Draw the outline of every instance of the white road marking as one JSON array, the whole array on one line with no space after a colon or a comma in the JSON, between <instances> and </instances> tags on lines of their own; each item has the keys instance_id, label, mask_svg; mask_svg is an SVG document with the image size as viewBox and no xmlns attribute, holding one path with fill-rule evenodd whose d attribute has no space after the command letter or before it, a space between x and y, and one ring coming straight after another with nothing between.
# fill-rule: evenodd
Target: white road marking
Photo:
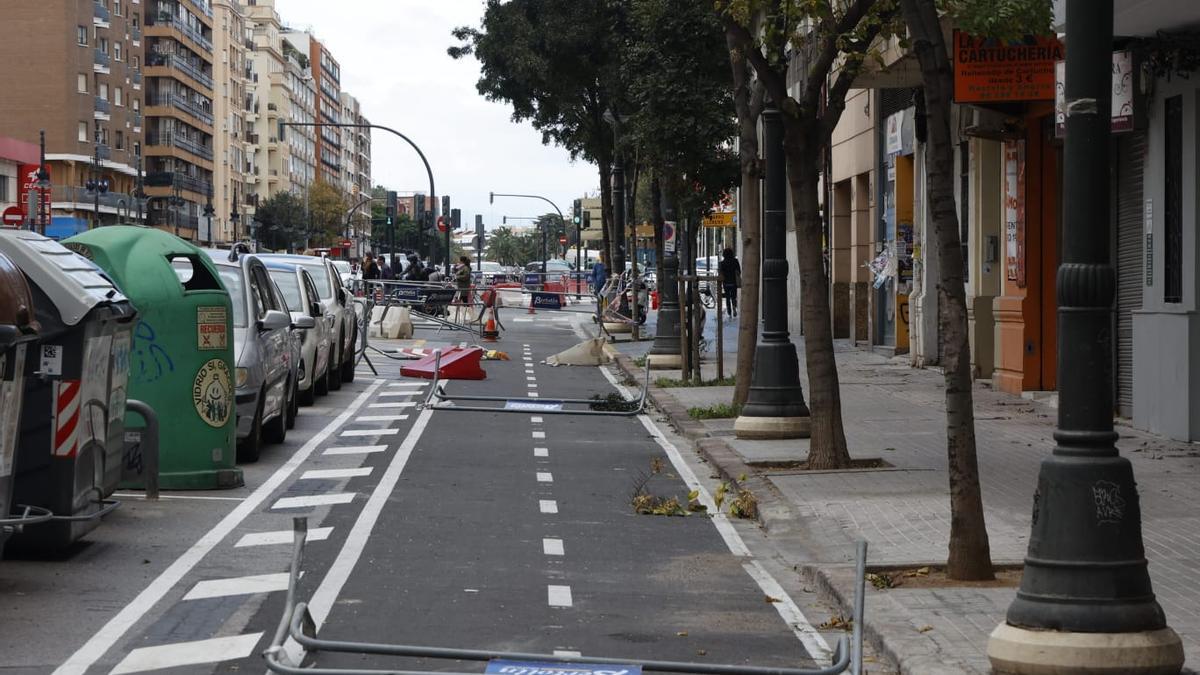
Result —
<instances>
[{"instance_id":1,"label":"white road marking","mask_svg":"<svg viewBox=\"0 0 1200 675\"><path fill-rule=\"evenodd\" d=\"M326 449L322 454L327 456L340 455L370 454L373 453L382 452L387 449L387 445L369 445L367 446L337 446Z\"/></svg>"},{"instance_id":2,"label":"white road marking","mask_svg":"<svg viewBox=\"0 0 1200 675\"><path fill-rule=\"evenodd\" d=\"M218 501L228 501L239 502L244 501L244 498L240 497L202 496L200 495L172 495L160 494L158 499L179 500ZM112 497L120 499L145 499L144 493L113 493Z\"/></svg>"},{"instance_id":3,"label":"white road marking","mask_svg":"<svg viewBox=\"0 0 1200 675\"><path fill-rule=\"evenodd\" d=\"M235 548L239 547L290 544L294 541L294 530L284 530L255 532L246 534L235 544ZM320 541L328 539L333 530L331 526L308 529L306 541Z\"/></svg>"},{"instance_id":4,"label":"white road marking","mask_svg":"<svg viewBox=\"0 0 1200 675\"><path fill-rule=\"evenodd\" d=\"M531 366L523 371L527 374L534 374L534 370Z\"/></svg>"},{"instance_id":5,"label":"white road marking","mask_svg":"<svg viewBox=\"0 0 1200 675\"><path fill-rule=\"evenodd\" d=\"M533 431L531 433L533 439L545 439L546 435L544 431Z\"/></svg>"},{"instance_id":6,"label":"white road marking","mask_svg":"<svg viewBox=\"0 0 1200 675\"><path fill-rule=\"evenodd\" d=\"M553 482L553 478L552 473L548 472L536 472L536 479L538 482L547 483Z\"/></svg>"},{"instance_id":7,"label":"white road marking","mask_svg":"<svg viewBox=\"0 0 1200 675\"><path fill-rule=\"evenodd\" d=\"M831 651L826 640L807 619L801 610L784 590L753 557L746 545L725 514L718 509L705 485L700 482L677 448L663 433L648 415L642 414L637 417L644 427L666 453L677 473L689 488L698 492L698 500L707 507L707 513L711 514L710 520L733 555L747 559L743 566L764 593L780 600L772 604L811 656L818 660L831 658ZM630 399L633 395L612 373L606 366L599 369L618 392Z\"/></svg>"},{"instance_id":8,"label":"white road marking","mask_svg":"<svg viewBox=\"0 0 1200 675\"><path fill-rule=\"evenodd\" d=\"M378 393L378 397L407 397L412 396L419 392L400 390L394 391L382 391Z\"/></svg>"},{"instance_id":9,"label":"white road marking","mask_svg":"<svg viewBox=\"0 0 1200 675\"><path fill-rule=\"evenodd\" d=\"M382 382L376 381L365 390L336 418L299 448L296 452L255 490L173 562L54 671L54 675L82 675L137 623L148 612L192 569L250 515L258 512L261 506L296 470L323 443L371 397ZM210 656L222 651L205 648L203 652Z\"/></svg>"},{"instance_id":10,"label":"white road marking","mask_svg":"<svg viewBox=\"0 0 1200 675\"><path fill-rule=\"evenodd\" d=\"M543 538L543 549L544 555L551 556L565 556L563 542L561 539L551 538Z\"/></svg>"},{"instance_id":11,"label":"white road marking","mask_svg":"<svg viewBox=\"0 0 1200 675\"><path fill-rule=\"evenodd\" d=\"M531 416L530 421L533 424L542 424L544 419L540 416Z\"/></svg>"},{"instance_id":12,"label":"white road marking","mask_svg":"<svg viewBox=\"0 0 1200 675\"><path fill-rule=\"evenodd\" d=\"M355 493L334 493L280 498L272 505L271 509L306 508L327 505L335 505L348 503L353 500Z\"/></svg>"},{"instance_id":13,"label":"white road marking","mask_svg":"<svg viewBox=\"0 0 1200 675\"><path fill-rule=\"evenodd\" d=\"M249 657L264 634L260 632L250 634L137 648L131 651L110 673L114 675L151 671L184 666L206 664Z\"/></svg>"},{"instance_id":14,"label":"white road marking","mask_svg":"<svg viewBox=\"0 0 1200 675\"><path fill-rule=\"evenodd\" d=\"M539 394L537 392L529 391L526 396L530 398L538 398Z\"/></svg>"},{"instance_id":15,"label":"white road marking","mask_svg":"<svg viewBox=\"0 0 1200 675\"><path fill-rule=\"evenodd\" d=\"M539 500L539 508L541 513L548 514L554 514L558 513L558 508L556 500Z\"/></svg>"},{"instance_id":16,"label":"white road marking","mask_svg":"<svg viewBox=\"0 0 1200 675\"><path fill-rule=\"evenodd\" d=\"M375 489L371 493L349 533L345 543L309 601L309 608L317 629L321 627L354 568L358 562L381 512L392 494L416 444L425 430L433 411L426 409L419 414L412 427L397 450ZM294 664L302 661L303 649L290 637L283 647Z\"/></svg>"},{"instance_id":17,"label":"white road marking","mask_svg":"<svg viewBox=\"0 0 1200 675\"><path fill-rule=\"evenodd\" d=\"M528 384L527 382L527 388L531 389L535 389L539 386L537 384L533 382L529 382Z\"/></svg>"},{"instance_id":18,"label":"white road marking","mask_svg":"<svg viewBox=\"0 0 1200 675\"><path fill-rule=\"evenodd\" d=\"M582 655L581 651L571 650L567 650L557 649L553 651L553 655L557 656L576 657L581 657Z\"/></svg>"},{"instance_id":19,"label":"white road marking","mask_svg":"<svg viewBox=\"0 0 1200 675\"><path fill-rule=\"evenodd\" d=\"M326 469L310 470L301 475L300 479L304 480L319 479L334 479L349 478L367 476L371 474L373 467L366 467L335 469Z\"/></svg>"},{"instance_id":20,"label":"white road marking","mask_svg":"<svg viewBox=\"0 0 1200 675\"><path fill-rule=\"evenodd\" d=\"M531 376L526 376L526 380L529 381L536 381L536 378L537 377L529 375Z\"/></svg>"},{"instance_id":21,"label":"white road marking","mask_svg":"<svg viewBox=\"0 0 1200 675\"><path fill-rule=\"evenodd\" d=\"M548 585L548 604L552 607L571 607L573 604L570 587L562 585Z\"/></svg>"},{"instance_id":22,"label":"white road marking","mask_svg":"<svg viewBox=\"0 0 1200 675\"><path fill-rule=\"evenodd\" d=\"M221 579L204 580L197 583L192 588L182 599L191 600L253 594L287 590L289 574L285 573L270 574Z\"/></svg>"},{"instance_id":23,"label":"white road marking","mask_svg":"<svg viewBox=\"0 0 1200 675\"><path fill-rule=\"evenodd\" d=\"M390 428L379 428L377 429L351 429L345 430L340 433L340 437L354 437L375 436L394 435L398 433L400 429Z\"/></svg>"},{"instance_id":24,"label":"white road marking","mask_svg":"<svg viewBox=\"0 0 1200 675\"><path fill-rule=\"evenodd\" d=\"M406 381L402 382L391 383L387 385L390 388L402 388L406 387L413 388L424 388L429 382L420 381L422 382L415 381Z\"/></svg>"},{"instance_id":25,"label":"white road marking","mask_svg":"<svg viewBox=\"0 0 1200 675\"><path fill-rule=\"evenodd\" d=\"M411 402L390 402L369 404L367 407L372 409L391 408L404 408L415 407L417 403L409 401Z\"/></svg>"},{"instance_id":26,"label":"white road marking","mask_svg":"<svg viewBox=\"0 0 1200 675\"><path fill-rule=\"evenodd\" d=\"M542 447L537 447L533 449L534 457L549 457L549 452L548 448Z\"/></svg>"},{"instance_id":27,"label":"white road marking","mask_svg":"<svg viewBox=\"0 0 1200 675\"><path fill-rule=\"evenodd\" d=\"M386 422L407 420L410 415L405 414L401 415L383 415L361 416L353 420L356 422Z\"/></svg>"}]
</instances>

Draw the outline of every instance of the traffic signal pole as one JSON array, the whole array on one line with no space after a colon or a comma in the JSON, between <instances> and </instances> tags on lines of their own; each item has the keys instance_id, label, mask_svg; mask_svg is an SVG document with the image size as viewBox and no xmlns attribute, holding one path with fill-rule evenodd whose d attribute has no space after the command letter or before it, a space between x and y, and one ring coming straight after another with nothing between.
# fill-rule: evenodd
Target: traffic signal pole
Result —
<instances>
[{"instance_id":1,"label":"traffic signal pole","mask_svg":"<svg viewBox=\"0 0 1200 675\"><path fill-rule=\"evenodd\" d=\"M565 220L560 209L554 202L547 198L539 195L519 194L501 193L489 192L489 203L493 205L495 196L519 198L538 199L550 204L556 211L560 219L560 223L565 231ZM542 238L543 253L542 268L542 278L544 285L546 272L546 250L545 233L543 229Z\"/></svg>"}]
</instances>

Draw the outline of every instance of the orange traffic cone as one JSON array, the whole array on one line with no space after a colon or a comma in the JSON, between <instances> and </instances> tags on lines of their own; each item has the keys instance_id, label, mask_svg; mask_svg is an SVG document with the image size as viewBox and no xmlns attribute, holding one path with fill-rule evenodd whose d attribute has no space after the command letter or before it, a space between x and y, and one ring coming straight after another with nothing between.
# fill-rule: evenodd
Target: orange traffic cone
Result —
<instances>
[{"instance_id":1,"label":"orange traffic cone","mask_svg":"<svg viewBox=\"0 0 1200 675\"><path fill-rule=\"evenodd\" d=\"M499 331L498 331L495 319L495 310L493 308L482 332L481 339L487 342L495 342L499 340Z\"/></svg>"}]
</instances>

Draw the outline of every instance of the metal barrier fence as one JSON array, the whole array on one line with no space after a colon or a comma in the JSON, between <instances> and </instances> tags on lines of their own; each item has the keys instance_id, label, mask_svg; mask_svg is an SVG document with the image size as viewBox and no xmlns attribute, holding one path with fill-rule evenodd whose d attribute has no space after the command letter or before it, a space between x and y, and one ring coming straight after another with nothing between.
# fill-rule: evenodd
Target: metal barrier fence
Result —
<instances>
[{"instance_id":1,"label":"metal barrier fence","mask_svg":"<svg viewBox=\"0 0 1200 675\"><path fill-rule=\"evenodd\" d=\"M446 670L430 671L318 668L289 663L283 646L289 637L308 653L325 652L485 662L495 660L506 660L552 664L579 664L624 666L639 662L644 671L717 675L837 675L849 670L855 675L862 673L862 627L864 609L866 541L859 541L856 548L856 573L852 641L844 634L839 637L829 666L813 668L789 668L668 661L626 659L594 656L530 653L329 640L320 639L306 602L297 601L297 587L307 535L307 517L294 517L293 522L293 551L284 611L271 643L262 654L269 671L289 675L419 675L479 675Z\"/></svg>"}]
</instances>

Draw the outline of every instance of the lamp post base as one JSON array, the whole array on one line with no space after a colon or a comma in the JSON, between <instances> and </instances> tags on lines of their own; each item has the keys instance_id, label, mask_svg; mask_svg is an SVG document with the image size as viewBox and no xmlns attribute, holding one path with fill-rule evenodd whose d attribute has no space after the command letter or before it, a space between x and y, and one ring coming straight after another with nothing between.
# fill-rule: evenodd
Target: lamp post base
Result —
<instances>
[{"instance_id":1,"label":"lamp post base","mask_svg":"<svg viewBox=\"0 0 1200 675\"><path fill-rule=\"evenodd\" d=\"M678 354L657 354L651 353L647 355L647 362L651 370L663 370L680 369L682 364L681 356Z\"/></svg>"},{"instance_id":2,"label":"lamp post base","mask_svg":"<svg viewBox=\"0 0 1200 675\"><path fill-rule=\"evenodd\" d=\"M621 322L603 322L604 329L607 333L614 334L628 334L632 332L632 324Z\"/></svg>"},{"instance_id":3,"label":"lamp post base","mask_svg":"<svg viewBox=\"0 0 1200 675\"><path fill-rule=\"evenodd\" d=\"M811 430L811 418L806 416L798 417L762 417L741 415L735 419L734 428L736 438L750 440L764 440L809 438Z\"/></svg>"},{"instance_id":4,"label":"lamp post base","mask_svg":"<svg viewBox=\"0 0 1200 675\"><path fill-rule=\"evenodd\" d=\"M1002 623L992 633L988 642L987 653L995 675L1177 675L1182 669L1184 655L1180 637L1169 628L1132 633L1086 633L1023 629Z\"/></svg>"}]
</instances>

